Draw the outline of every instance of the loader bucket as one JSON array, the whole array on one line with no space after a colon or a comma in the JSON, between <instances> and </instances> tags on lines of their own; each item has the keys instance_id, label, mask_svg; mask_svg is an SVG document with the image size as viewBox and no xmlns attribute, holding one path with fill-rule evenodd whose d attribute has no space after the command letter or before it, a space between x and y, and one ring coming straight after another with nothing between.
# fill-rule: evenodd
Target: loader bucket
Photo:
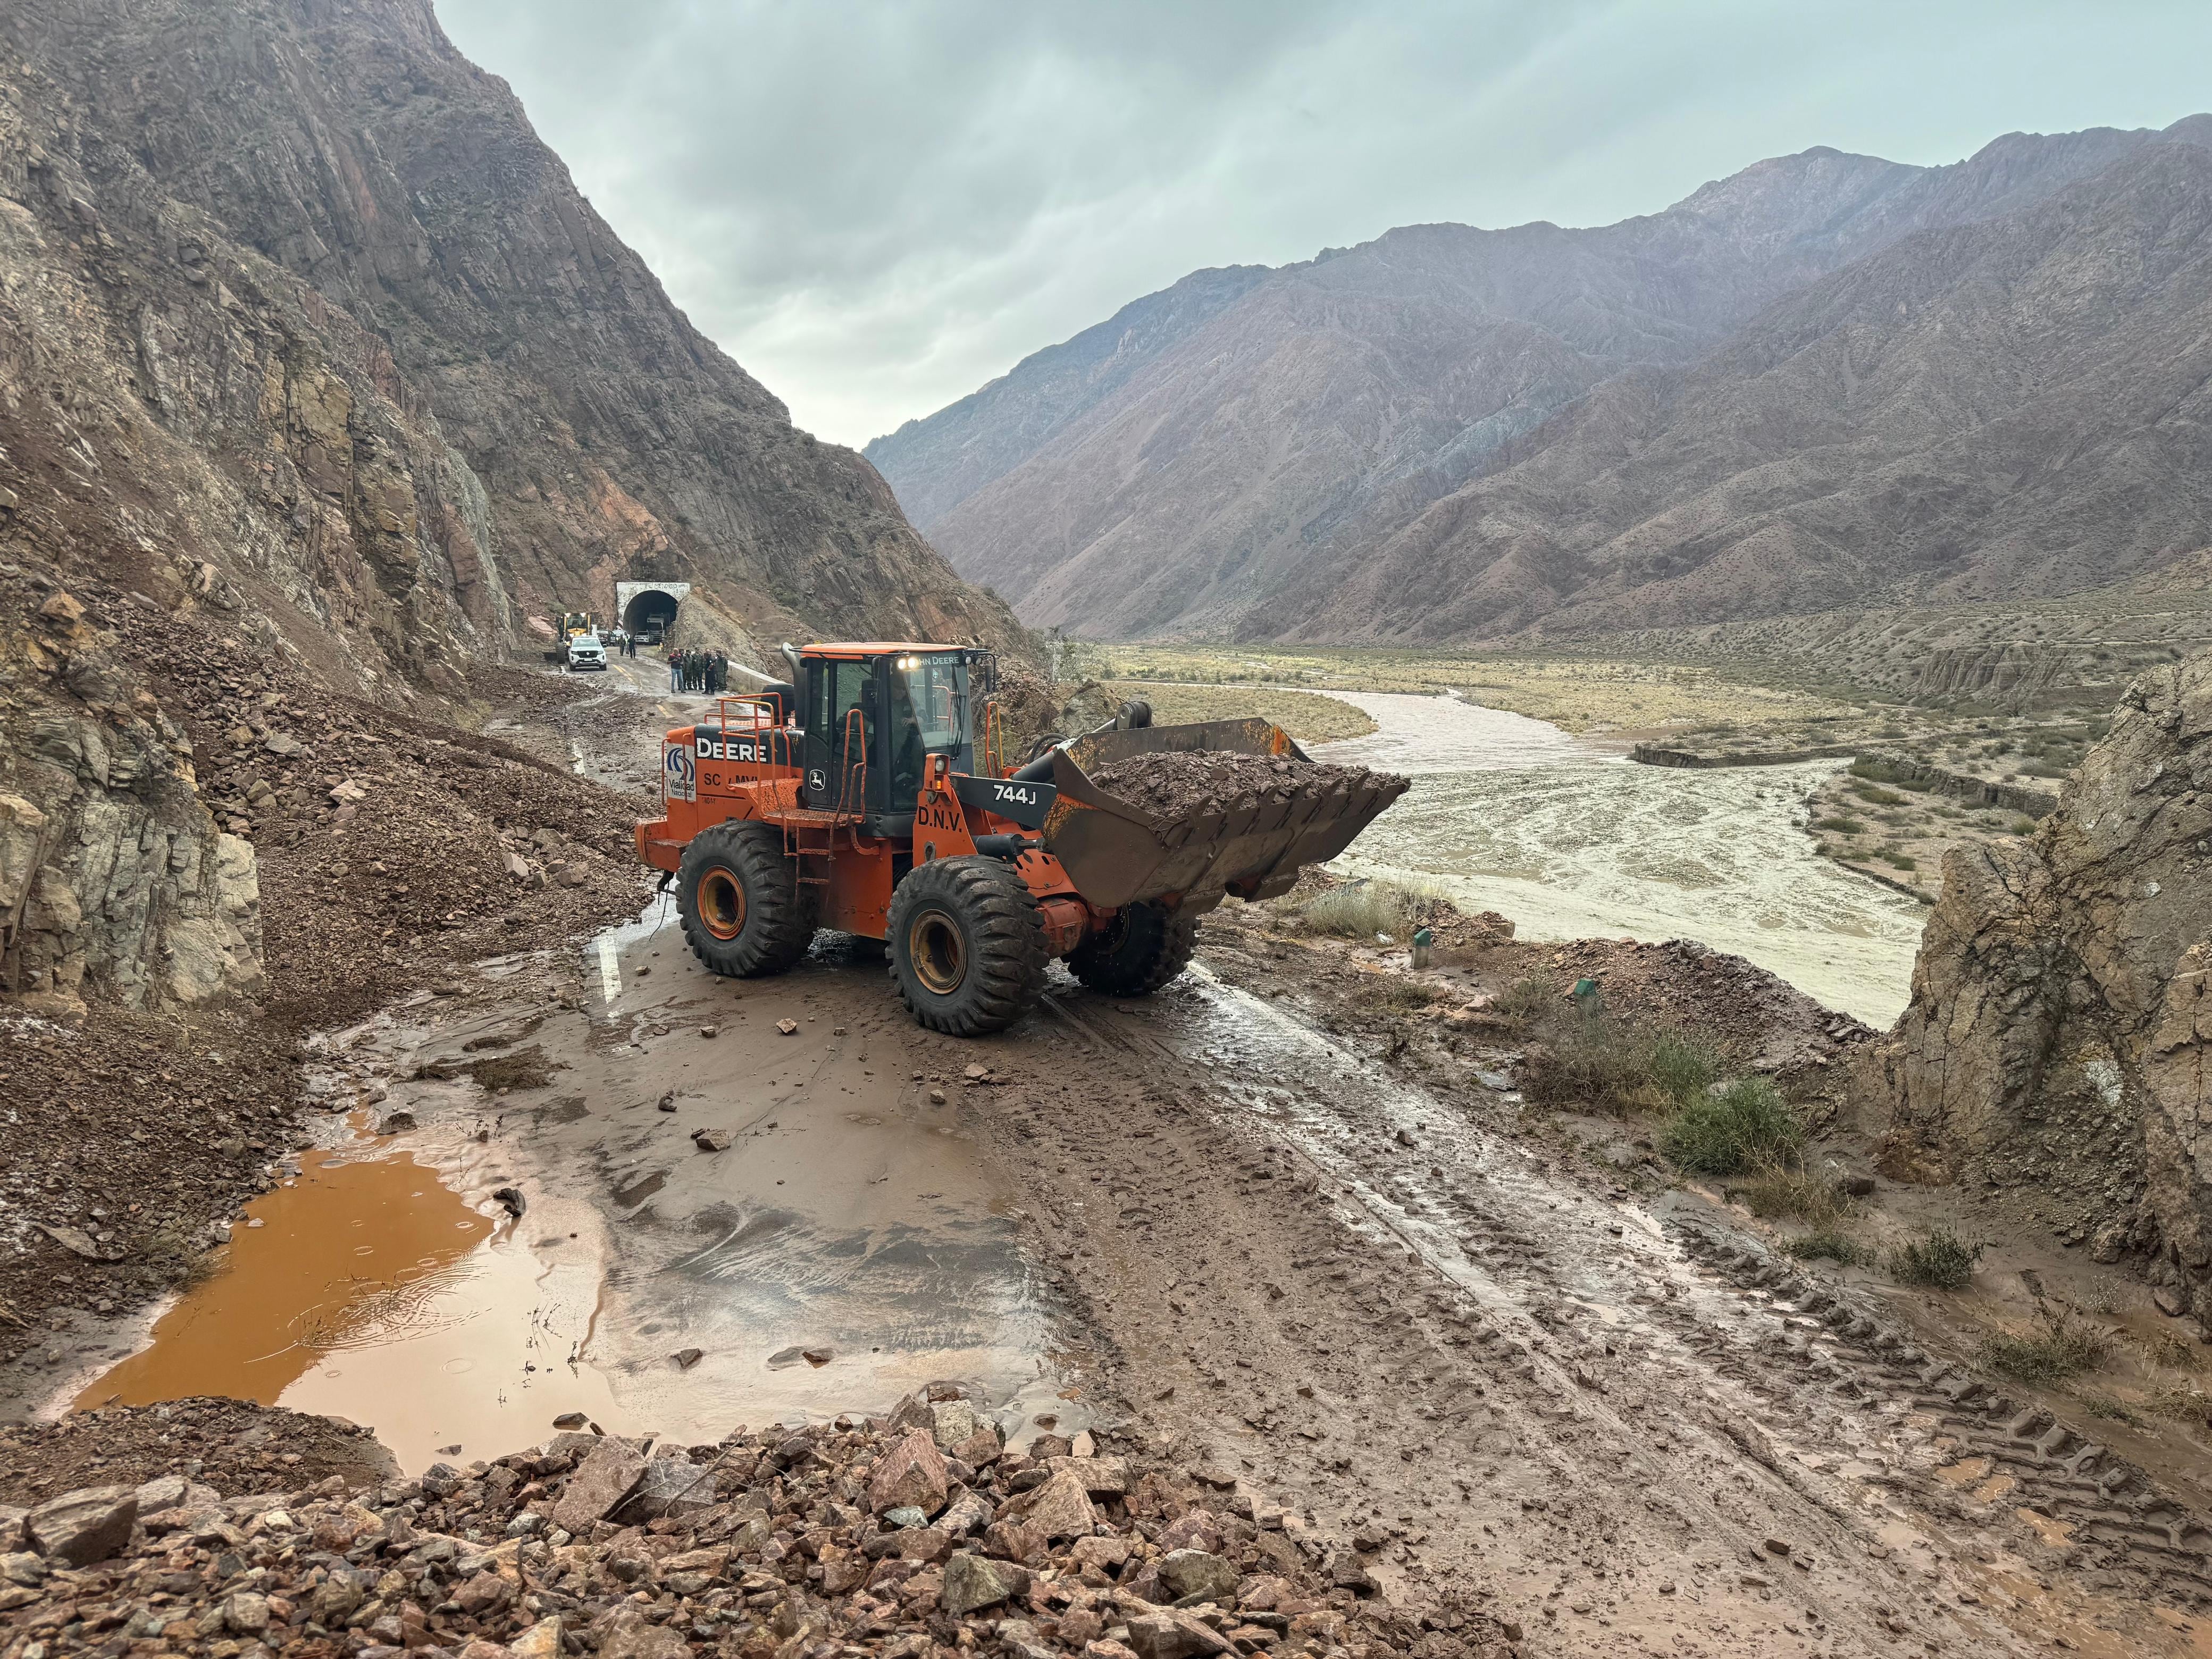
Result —
<instances>
[{"instance_id":1,"label":"loader bucket","mask_svg":"<svg viewBox=\"0 0 2212 1659\"><path fill-rule=\"evenodd\" d=\"M1089 775L1097 769L1145 753L1222 751L1309 759L1286 733L1267 720L1252 719L1103 732L1082 738L1054 753L1053 781L1059 793L1042 829L1042 840L1087 902L1099 909L1155 900L1184 909L1210 909L1228 891L1248 899L1267 898L1289 890L1304 867L1336 856L1407 787L1404 780L1378 775L1358 785L1327 776L1298 786L1287 799L1212 803L1176 821L1165 820L1103 789Z\"/></svg>"}]
</instances>

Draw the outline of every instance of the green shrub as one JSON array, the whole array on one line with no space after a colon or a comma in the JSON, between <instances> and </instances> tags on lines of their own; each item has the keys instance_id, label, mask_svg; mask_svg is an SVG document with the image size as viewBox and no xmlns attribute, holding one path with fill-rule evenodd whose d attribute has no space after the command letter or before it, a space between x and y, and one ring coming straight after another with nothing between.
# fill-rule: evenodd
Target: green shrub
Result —
<instances>
[{"instance_id":1,"label":"green shrub","mask_svg":"<svg viewBox=\"0 0 2212 1659\"><path fill-rule=\"evenodd\" d=\"M1371 940L1378 933L1401 938L1408 930L1408 908L1405 890L1372 881L1334 887L1305 902L1299 913L1307 926L1314 931L1340 937Z\"/></svg>"},{"instance_id":2,"label":"green shrub","mask_svg":"<svg viewBox=\"0 0 2212 1659\"><path fill-rule=\"evenodd\" d=\"M1606 1018L1562 1019L1550 1030L1547 1048L1533 1054L1523 1076L1523 1091L1533 1103L1551 1106L1589 1105L1612 1111L1679 1107L1700 1097L1722 1073L1718 1053L1699 1039L1675 1030L1643 1030ZM1556 1011L1559 1000L1546 991L1546 1005Z\"/></svg>"},{"instance_id":3,"label":"green shrub","mask_svg":"<svg viewBox=\"0 0 2212 1659\"><path fill-rule=\"evenodd\" d=\"M1652 1088L1648 1043L1619 1024L1601 1018L1572 1022L1558 1032L1546 1050L1531 1052L1522 1074L1523 1092L1529 1102L1546 1106L1589 1105L1619 1112L1646 1103Z\"/></svg>"},{"instance_id":4,"label":"green shrub","mask_svg":"<svg viewBox=\"0 0 2212 1659\"><path fill-rule=\"evenodd\" d=\"M1857 835L1864 832L1865 825L1862 821L1851 817L1840 816L1826 817L1818 821L1813 827L1820 830L1849 835Z\"/></svg>"},{"instance_id":5,"label":"green shrub","mask_svg":"<svg viewBox=\"0 0 2212 1659\"><path fill-rule=\"evenodd\" d=\"M1879 855L1884 862L1900 871L1910 872L1917 870L1917 861L1911 856L1895 849L1884 849Z\"/></svg>"},{"instance_id":6,"label":"green shrub","mask_svg":"<svg viewBox=\"0 0 2212 1659\"><path fill-rule=\"evenodd\" d=\"M1534 1019L1553 1008L1558 999L1554 988L1540 978L1530 976L1522 978L1506 989L1498 999L1500 1010L1513 1018L1526 1021Z\"/></svg>"},{"instance_id":7,"label":"green shrub","mask_svg":"<svg viewBox=\"0 0 2212 1659\"><path fill-rule=\"evenodd\" d=\"M1764 1079L1744 1079L1689 1103L1670 1122L1664 1138L1664 1151L1681 1167L1697 1172L1721 1176L1740 1174L1762 1164L1779 1162L1796 1152L1802 1139L1802 1127L1773 1085Z\"/></svg>"},{"instance_id":8,"label":"green shrub","mask_svg":"<svg viewBox=\"0 0 2212 1659\"><path fill-rule=\"evenodd\" d=\"M1898 1246L1889 1255L1888 1265L1893 1276L1906 1285L1948 1290L1964 1289L1971 1281L1972 1274L1984 1249L1980 1243L1969 1246L1949 1227L1936 1227Z\"/></svg>"},{"instance_id":9,"label":"green shrub","mask_svg":"<svg viewBox=\"0 0 2212 1659\"><path fill-rule=\"evenodd\" d=\"M1832 1182L1822 1181L1798 1166L1771 1163L1754 1171L1748 1180L1729 1189L1729 1196L1741 1202L1761 1219L1790 1218L1803 1220L1820 1229L1829 1228L1850 1212L1850 1203Z\"/></svg>"},{"instance_id":10,"label":"green shrub","mask_svg":"<svg viewBox=\"0 0 2212 1659\"><path fill-rule=\"evenodd\" d=\"M1784 1243L1785 1254L1800 1260L1830 1260L1846 1267L1871 1265L1875 1252L1832 1226L1820 1228Z\"/></svg>"},{"instance_id":11,"label":"green shrub","mask_svg":"<svg viewBox=\"0 0 2212 1659\"><path fill-rule=\"evenodd\" d=\"M2015 819L2011 827L2011 832L2018 836L2027 836L2033 834L2037 827L2035 821L2024 816Z\"/></svg>"},{"instance_id":12,"label":"green shrub","mask_svg":"<svg viewBox=\"0 0 2212 1659\"><path fill-rule=\"evenodd\" d=\"M2000 1334L1984 1340L1978 1353L1984 1366L2014 1381L2045 1385L2102 1365L2111 1356L2114 1344L2109 1334L2085 1328L2063 1311L2054 1315L2045 1313L2043 1330L2024 1336Z\"/></svg>"},{"instance_id":13,"label":"green shrub","mask_svg":"<svg viewBox=\"0 0 2212 1659\"><path fill-rule=\"evenodd\" d=\"M1650 1080L1678 1108L1702 1096L1721 1075L1721 1057L1709 1044L1684 1032L1670 1030L1659 1032L1650 1041L1646 1063Z\"/></svg>"},{"instance_id":14,"label":"green shrub","mask_svg":"<svg viewBox=\"0 0 2212 1659\"><path fill-rule=\"evenodd\" d=\"M1861 799L1871 804L1880 805L1895 805L1903 804L1905 797L1894 791L1862 781L1852 785L1852 791Z\"/></svg>"}]
</instances>

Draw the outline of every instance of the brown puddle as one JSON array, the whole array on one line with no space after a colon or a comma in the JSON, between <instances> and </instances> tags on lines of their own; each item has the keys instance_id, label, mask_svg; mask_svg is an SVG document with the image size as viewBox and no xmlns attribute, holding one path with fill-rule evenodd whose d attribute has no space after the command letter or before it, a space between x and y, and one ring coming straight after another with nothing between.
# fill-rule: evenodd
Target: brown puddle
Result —
<instances>
[{"instance_id":1,"label":"brown puddle","mask_svg":"<svg viewBox=\"0 0 2212 1659\"><path fill-rule=\"evenodd\" d=\"M563 1299L559 1281L576 1276L546 1267L410 1153L369 1145L344 1151L307 1151L296 1183L274 1188L252 1203L211 1275L187 1291L154 1326L148 1346L92 1382L73 1401L76 1409L219 1395L366 1421L409 1468L419 1468L457 1444L487 1455L542 1436L541 1420L559 1409L611 1414L605 1387L593 1370L562 1363L587 1333L594 1289ZM540 1388L558 1394L555 1407L519 1398Z\"/></svg>"},{"instance_id":2,"label":"brown puddle","mask_svg":"<svg viewBox=\"0 0 2212 1659\"><path fill-rule=\"evenodd\" d=\"M87 1388L74 1403L78 1409L113 1403L135 1405L204 1394L271 1403L327 1353L384 1340L424 1317L454 1265L491 1232L493 1226L408 1154L367 1161L320 1150L306 1152L297 1183L276 1188L250 1206L247 1217L262 1226L240 1225L213 1275L189 1291L155 1326L150 1346L118 1364Z\"/></svg>"}]
</instances>

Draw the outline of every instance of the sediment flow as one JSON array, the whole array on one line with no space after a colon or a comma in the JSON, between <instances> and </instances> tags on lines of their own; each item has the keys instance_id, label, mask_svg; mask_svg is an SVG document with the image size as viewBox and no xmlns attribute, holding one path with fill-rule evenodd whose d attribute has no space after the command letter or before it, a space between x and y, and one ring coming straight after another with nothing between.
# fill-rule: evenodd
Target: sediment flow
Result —
<instances>
[{"instance_id":1,"label":"sediment flow","mask_svg":"<svg viewBox=\"0 0 2212 1659\"><path fill-rule=\"evenodd\" d=\"M1696 939L1763 965L1827 1005L1882 1026L1904 1008L1925 911L1920 904L1818 858L1802 826L1803 796L1843 763L1694 773L1631 765L1613 748L1569 737L1544 723L1446 698L1337 693L1378 720L1378 732L1316 751L1333 763L1383 765L1417 776L1417 786L1362 836L1338 865L1344 872L1434 886L1469 910L1496 909L1531 937L1565 939L1594 936Z\"/></svg>"}]
</instances>

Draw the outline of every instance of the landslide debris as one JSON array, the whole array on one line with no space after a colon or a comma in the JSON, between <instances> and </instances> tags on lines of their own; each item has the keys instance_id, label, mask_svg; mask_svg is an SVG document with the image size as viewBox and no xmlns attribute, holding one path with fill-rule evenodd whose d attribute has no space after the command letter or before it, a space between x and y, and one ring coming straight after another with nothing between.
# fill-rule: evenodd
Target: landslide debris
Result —
<instances>
[{"instance_id":1,"label":"landslide debris","mask_svg":"<svg viewBox=\"0 0 2212 1659\"><path fill-rule=\"evenodd\" d=\"M339 1477L350 1485L374 1485L397 1476L396 1462L368 1429L339 1419L223 1398L196 1398L154 1406L75 1413L51 1422L0 1425L0 1541L5 1541L7 1505L33 1509L75 1490L95 1486L128 1486L179 1475L230 1492L260 1491L281 1486L296 1489Z\"/></svg>"},{"instance_id":2,"label":"landslide debris","mask_svg":"<svg viewBox=\"0 0 2212 1659\"><path fill-rule=\"evenodd\" d=\"M222 622L159 617L125 605L115 608L116 651L157 689L161 707L189 738L201 795L227 831L258 854L269 1012L303 1028L330 1024L468 961L550 945L635 912L647 890L631 835L650 803L597 785L520 747L324 689L295 664L251 650L249 641ZM533 703L583 690L556 678L498 671L492 688L505 698L521 690Z\"/></svg>"},{"instance_id":3,"label":"landslide debris","mask_svg":"<svg viewBox=\"0 0 2212 1659\"><path fill-rule=\"evenodd\" d=\"M2168 1312L2212 1320L2212 653L2202 653L2137 682L2119 708L2109 736L2091 749L2064 788L2058 810L2030 840L1954 848L1914 969L1911 1002L1862 1079L1887 1172L1903 1178L2035 1188L2063 1242L2088 1244L2096 1261L2138 1263Z\"/></svg>"},{"instance_id":4,"label":"landslide debris","mask_svg":"<svg viewBox=\"0 0 2212 1659\"><path fill-rule=\"evenodd\" d=\"M1019 1452L954 1384L937 1384L900 1402L890 1416L727 1435L716 1445L678 1446L574 1431L489 1462L434 1466L415 1480L382 1480L300 1462L263 1473L197 1459L207 1431L227 1431L223 1401L103 1413L74 1428L18 1431L40 1448L66 1439L116 1444L153 1424L183 1434L173 1467L133 1485L147 1464L118 1455L103 1484L81 1491L15 1488L38 1508L0 1510L0 1608L11 1649L28 1638L64 1652L140 1640L172 1650L317 1656L409 1650L547 1659L596 1650L602 1659L674 1659L696 1648L748 1659L830 1653L918 1659L981 1650L1018 1659L1198 1659L1258 1654L1481 1659L1510 1651L1498 1624L1452 1609L1420 1621L1383 1603L1358 1550L1328 1554L1225 1476L1101 1453L1090 1438L1042 1435ZM290 1418L266 1443L284 1443L319 1420Z\"/></svg>"},{"instance_id":5,"label":"landslide debris","mask_svg":"<svg viewBox=\"0 0 2212 1659\"><path fill-rule=\"evenodd\" d=\"M1152 752L1105 764L1090 775L1105 791L1170 823L1204 812L1248 809L1267 799L1282 804L1300 794L1385 789L1393 798L1409 786L1404 777L1364 769L1231 751Z\"/></svg>"}]
</instances>

